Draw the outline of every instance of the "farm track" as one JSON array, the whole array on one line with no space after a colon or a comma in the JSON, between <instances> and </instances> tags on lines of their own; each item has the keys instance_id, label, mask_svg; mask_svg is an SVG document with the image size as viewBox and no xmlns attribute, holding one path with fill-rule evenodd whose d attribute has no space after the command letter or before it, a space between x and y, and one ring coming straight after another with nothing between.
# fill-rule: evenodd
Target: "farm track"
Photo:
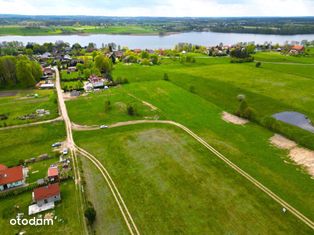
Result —
<instances>
[{"instance_id":1,"label":"farm track","mask_svg":"<svg viewBox=\"0 0 314 235\"><path fill-rule=\"evenodd\" d=\"M56 117L58 118L43 121L30 123L18 125L10 126L6 127L2 127L1 126L0 131L2 130L6 130L19 128L35 126L43 124L53 123L54 122L61 121L63 120L61 116L60 117Z\"/></svg>"},{"instance_id":2,"label":"farm track","mask_svg":"<svg viewBox=\"0 0 314 235\"><path fill-rule=\"evenodd\" d=\"M78 192L81 203L81 209L83 213L83 201L82 188L78 163L77 154L78 153L90 160L100 171L105 179L117 203L123 217L127 225L129 230L132 235L140 235L140 234L135 224L133 219L128 210L116 186L105 167L98 161L98 159L83 149L75 145L72 133L72 125L70 119L68 115L67 110L61 88L59 72L57 68L55 68L56 74L56 87L58 96L59 108L65 124L67 136L67 146L70 150L73 160L73 169L75 177L75 181L76 189L80 192ZM88 234L84 220L83 221L84 226L85 230L85 233Z\"/></svg>"},{"instance_id":3,"label":"farm track","mask_svg":"<svg viewBox=\"0 0 314 235\"><path fill-rule=\"evenodd\" d=\"M222 154L204 140L182 124L173 121L165 120L137 120L133 121L121 122L110 125L109 128L121 127L124 126L140 124L149 123L163 124L167 124L175 126L181 129L187 133L201 144L230 167L249 181L274 200L307 225L314 230L314 222L308 218L284 200L278 196L265 186L250 175L228 159L227 157ZM96 130L100 128L92 127L88 128L83 126L83 127L78 129L81 131L86 130ZM76 127L80 126L76 124Z\"/></svg>"}]
</instances>

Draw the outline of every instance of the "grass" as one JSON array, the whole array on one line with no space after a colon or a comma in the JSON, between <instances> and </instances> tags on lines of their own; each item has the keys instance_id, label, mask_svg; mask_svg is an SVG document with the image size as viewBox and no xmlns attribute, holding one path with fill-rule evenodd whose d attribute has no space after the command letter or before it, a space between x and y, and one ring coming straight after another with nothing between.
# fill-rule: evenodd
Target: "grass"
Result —
<instances>
[{"instance_id":1,"label":"grass","mask_svg":"<svg viewBox=\"0 0 314 235\"><path fill-rule=\"evenodd\" d=\"M28 207L32 200L32 192L26 192L20 195L10 197L0 200L0 220L1 234L6 235L13 234L17 234L22 231L24 231L28 234L73 234L83 234L82 225L78 221L78 213L77 208L80 206L76 196L75 186L73 181L66 181L61 184L61 195L62 201L56 204L56 206L54 210L46 212L47 213L54 212L55 216L57 216L57 220L54 220L54 226L39 226L35 227L29 226L13 226L9 224L10 219L16 218L18 213L24 213L24 218L32 218L39 215L28 216ZM19 209L16 209L16 206L19 206ZM46 213L40 213L44 216ZM63 221L59 221L60 218Z\"/></svg>"},{"instance_id":2,"label":"grass","mask_svg":"<svg viewBox=\"0 0 314 235\"><path fill-rule=\"evenodd\" d=\"M102 175L100 174L98 169L87 159L83 157L79 157L82 164L81 170L83 171L83 178L86 182L84 189L86 196L93 205L96 211L97 215L96 221L93 225L93 230L95 230L97 234L129 234L128 229L122 217L118 207L110 190L106 185L106 182Z\"/></svg>"},{"instance_id":3,"label":"grass","mask_svg":"<svg viewBox=\"0 0 314 235\"><path fill-rule=\"evenodd\" d=\"M310 229L288 213L283 214L280 206L250 183L229 168L193 139L180 130L168 127L161 127L153 125L142 125L109 130L105 132L99 131L74 133L78 144L92 153L106 166L117 185L141 233L164 234L182 233L187 234L239 234L246 233L269 234L273 233L280 234L311 234ZM106 220L111 220L110 216Z\"/></svg>"},{"instance_id":4,"label":"grass","mask_svg":"<svg viewBox=\"0 0 314 235\"><path fill-rule=\"evenodd\" d=\"M106 90L99 93L90 94L84 97L82 96L76 99L72 100L66 102L68 110L70 116L72 121L78 124L90 125L94 125L109 124L119 121L124 121L140 119L144 119L145 117L148 119L153 119L160 115L158 110L152 110L152 108L142 103L142 101L135 98L129 95L129 92L121 90L122 89L112 88L113 89ZM132 116L128 115L127 109L128 104L134 107L136 111L136 115ZM108 99L111 102L110 109L106 111L105 107L105 103Z\"/></svg>"},{"instance_id":5,"label":"grass","mask_svg":"<svg viewBox=\"0 0 314 235\"><path fill-rule=\"evenodd\" d=\"M153 27L147 26L128 25L124 26L123 25L119 26L120 25L112 26L61 26L39 27L41 28L35 27L28 27L17 25L10 25L6 26L0 26L0 35L19 35L26 36L47 35L51 35L74 34L132 34L136 35L143 34L158 34Z\"/></svg>"},{"instance_id":6,"label":"grass","mask_svg":"<svg viewBox=\"0 0 314 235\"><path fill-rule=\"evenodd\" d=\"M49 159L33 163L27 165L27 166L29 170L27 181L29 183L35 182L39 179L43 179L43 178L47 177L47 173L49 166L59 161L59 159L55 157L50 159Z\"/></svg>"},{"instance_id":7,"label":"grass","mask_svg":"<svg viewBox=\"0 0 314 235\"><path fill-rule=\"evenodd\" d=\"M82 81L71 81L67 82L61 82L61 88L66 91L71 90L79 90L83 89L84 84L83 83Z\"/></svg>"},{"instance_id":8,"label":"grass","mask_svg":"<svg viewBox=\"0 0 314 235\"><path fill-rule=\"evenodd\" d=\"M177 121L187 126L228 157L228 158L272 190L281 197L297 208L309 217L314 218L313 204L314 200L313 182L307 174L298 167L293 164L287 164L284 162L291 162L287 156L287 152L272 147L269 143L269 138L274 134L254 124L249 124L244 127L225 123L220 117L222 109L200 97L174 85L173 83L162 81L150 81L152 82L133 83L113 90L112 98L117 94L121 94L130 93L135 95L139 98L152 104L159 109L161 118ZM84 124L101 124L97 118L99 109L94 109L89 111L94 115L86 115L84 120L81 114L70 112L70 116L79 123ZM122 121L122 117L116 118L112 117L111 122L118 121ZM103 143L103 138L98 138ZM75 106L71 109L76 110Z\"/></svg>"},{"instance_id":9,"label":"grass","mask_svg":"<svg viewBox=\"0 0 314 235\"><path fill-rule=\"evenodd\" d=\"M47 124L36 126L5 130L6 131L0 131L0 164L4 164L8 166L11 166L19 164L19 160L23 160L32 158L47 153L54 156L53 150L51 144L56 142L65 140L65 128L63 122L58 122L51 124Z\"/></svg>"},{"instance_id":10,"label":"grass","mask_svg":"<svg viewBox=\"0 0 314 235\"><path fill-rule=\"evenodd\" d=\"M0 126L7 126L16 125L45 120L56 118L58 116L57 101L56 94L51 90L19 90L10 92L12 96L0 96L0 114L4 114L8 115L8 119L4 120L0 120ZM23 120L17 119L21 116L33 113L35 113L37 109L44 109L50 111L50 115L46 115L42 117L38 117L34 119ZM38 99L27 95L32 95L34 94L39 94ZM5 94L5 92L1 90L0 94Z\"/></svg>"},{"instance_id":11,"label":"grass","mask_svg":"<svg viewBox=\"0 0 314 235\"><path fill-rule=\"evenodd\" d=\"M69 73L68 74L66 70L63 70L60 72L61 78L62 81L77 80L81 77L79 72L77 71Z\"/></svg>"},{"instance_id":12,"label":"grass","mask_svg":"<svg viewBox=\"0 0 314 235\"><path fill-rule=\"evenodd\" d=\"M272 62L294 63L301 63L310 64L314 64L314 54L312 48L308 56L298 56L282 55L281 53L277 52L260 52L254 55L255 60L261 61Z\"/></svg>"}]
</instances>

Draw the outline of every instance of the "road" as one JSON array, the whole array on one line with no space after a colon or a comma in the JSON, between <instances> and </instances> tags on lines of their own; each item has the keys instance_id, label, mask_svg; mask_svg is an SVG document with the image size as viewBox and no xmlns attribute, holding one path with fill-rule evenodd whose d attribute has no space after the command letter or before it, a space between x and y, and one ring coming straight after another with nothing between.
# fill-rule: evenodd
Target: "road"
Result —
<instances>
[{"instance_id":1,"label":"road","mask_svg":"<svg viewBox=\"0 0 314 235\"><path fill-rule=\"evenodd\" d=\"M308 218L288 203L273 192L268 188L261 183L239 167L228 159L227 157L222 154L204 140L182 124L173 121L165 120L134 120L136 121L119 122L108 126L108 128L112 128L131 125L150 123L167 124L175 126L181 129L191 136L211 152L217 157L221 159L226 164L249 181L274 200L307 225L314 230L314 222ZM75 124L76 129L81 131L88 130L88 131L93 130L99 130L99 127L91 126L92 127L84 126L80 126Z\"/></svg>"},{"instance_id":2,"label":"road","mask_svg":"<svg viewBox=\"0 0 314 235\"><path fill-rule=\"evenodd\" d=\"M116 186L105 167L98 161L98 159L83 149L76 146L73 138L71 121L67 112L67 109L64 101L62 89L61 88L60 77L58 69L55 66L56 76L56 88L58 97L59 109L62 117L65 123L67 138L66 142L71 154L73 157L73 168L75 177L76 187L79 191L80 201L83 202L82 191L82 187L80 178L80 174L78 165L77 154L78 153L90 160L100 171L107 183L116 201L122 215L131 234L134 235L140 235L140 234L129 211ZM85 226L84 220L80 222L83 222Z\"/></svg>"}]
</instances>

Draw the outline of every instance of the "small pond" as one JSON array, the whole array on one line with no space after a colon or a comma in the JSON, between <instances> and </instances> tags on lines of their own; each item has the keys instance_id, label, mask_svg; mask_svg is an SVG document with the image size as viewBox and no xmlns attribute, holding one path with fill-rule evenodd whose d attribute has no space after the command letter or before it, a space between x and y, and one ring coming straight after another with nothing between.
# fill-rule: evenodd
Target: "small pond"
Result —
<instances>
[{"instance_id":1,"label":"small pond","mask_svg":"<svg viewBox=\"0 0 314 235\"><path fill-rule=\"evenodd\" d=\"M311 132L314 133L314 127L308 117L301 113L297 112L287 111L288 112L283 112L275 114L272 116L277 120L279 120L286 123L299 127L303 129Z\"/></svg>"}]
</instances>

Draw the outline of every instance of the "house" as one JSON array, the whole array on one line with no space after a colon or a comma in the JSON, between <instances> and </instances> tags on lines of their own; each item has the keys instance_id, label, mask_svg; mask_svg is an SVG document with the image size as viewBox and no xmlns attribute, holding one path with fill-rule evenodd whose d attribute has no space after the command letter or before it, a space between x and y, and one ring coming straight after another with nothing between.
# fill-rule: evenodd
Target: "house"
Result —
<instances>
[{"instance_id":1,"label":"house","mask_svg":"<svg viewBox=\"0 0 314 235\"><path fill-rule=\"evenodd\" d=\"M300 45L295 45L293 46L292 46L289 52L289 53L294 55L303 54L305 50L305 47Z\"/></svg>"},{"instance_id":2,"label":"house","mask_svg":"<svg viewBox=\"0 0 314 235\"><path fill-rule=\"evenodd\" d=\"M55 182L59 180L59 171L57 167L50 167L48 170L48 178L50 182Z\"/></svg>"},{"instance_id":3,"label":"house","mask_svg":"<svg viewBox=\"0 0 314 235\"><path fill-rule=\"evenodd\" d=\"M72 66L67 68L67 73L69 73L77 71L76 67Z\"/></svg>"},{"instance_id":4,"label":"house","mask_svg":"<svg viewBox=\"0 0 314 235\"><path fill-rule=\"evenodd\" d=\"M99 77L95 75L91 75L88 80L91 85L92 83L93 88L99 88L104 86L105 79L101 77Z\"/></svg>"},{"instance_id":5,"label":"house","mask_svg":"<svg viewBox=\"0 0 314 235\"><path fill-rule=\"evenodd\" d=\"M32 194L33 201L40 207L46 204L58 201L62 200L61 199L59 182L54 184L50 184L46 186L41 187L34 189L34 190Z\"/></svg>"},{"instance_id":6,"label":"house","mask_svg":"<svg viewBox=\"0 0 314 235\"><path fill-rule=\"evenodd\" d=\"M46 76L53 76L54 70L50 67L45 67L43 68L42 69L43 75Z\"/></svg>"},{"instance_id":7,"label":"house","mask_svg":"<svg viewBox=\"0 0 314 235\"><path fill-rule=\"evenodd\" d=\"M40 87L40 89L52 89L56 86L52 83L44 83L46 84L41 84Z\"/></svg>"},{"instance_id":8,"label":"house","mask_svg":"<svg viewBox=\"0 0 314 235\"><path fill-rule=\"evenodd\" d=\"M43 60L51 58L52 55L50 54L52 53L46 52L43 54L38 56L38 58Z\"/></svg>"},{"instance_id":9,"label":"house","mask_svg":"<svg viewBox=\"0 0 314 235\"><path fill-rule=\"evenodd\" d=\"M0 191L4 191L4 190L16 187L21 186L25 184L25 178L27 174L27 171L23 169L23 167L22 166L18 166L10 168L5 167L7 166L1 165L0 166Z\"/></svg>"}]
</instances>

